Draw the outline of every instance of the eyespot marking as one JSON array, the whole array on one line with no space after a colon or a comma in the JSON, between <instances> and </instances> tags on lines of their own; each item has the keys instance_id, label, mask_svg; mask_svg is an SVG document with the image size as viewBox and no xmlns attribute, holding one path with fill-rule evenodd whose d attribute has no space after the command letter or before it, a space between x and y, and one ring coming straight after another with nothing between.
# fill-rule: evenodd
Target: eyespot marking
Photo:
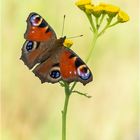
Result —
<instances>
[{"instance_id":1,"label":"eyespot marking","mask_svg":"<svg viewBox=\"0 0 140 140\"><path fill-rule=\"evenodd\" d=\"M24 45L24 50L25 52L29 52L37 48L39 44L36 43L38 42L32 41L26 41Z\"/></svg>"},{"instance_id":2,"label":"eyespot marking","mask_svg":"<svg viewBox=\"0 0 140 140\"><path fill-rule=\"evenodd\" d=\"M33 26L39 26L42 22L43 18L42 20L42 17L37 14L33 14L30 18L30 21Z\"/></svg>"},{"instance_id":3,"label":"eyespot marking","mask_svg":"<svg viewBox=\"0 0 140 140\"><path fill-rule=\"evenodd\" d=\"M61 77L60 68L58 66L54 66L54 68L53 66L49 73L48 77L51 81L56 82L60 79L61 79Z\"/></svg>"},{"instance_id":4,"label":"eyespot marking","mask_svg":"<svg viewBox=\"0 0 140 140\"><path fill-rule=\"evenodd\" d=\"M60 77L60 71L58 70L53 70L52 72L51 70L50 77L53 77L51 78L56 79Z\"/></svg>"},{"instance_id":5,"label":"eyespot marking","mask_svg":"<svg viewBox=\"0 0 140 140\"><path fill-rule=\"evenodd\" d=\"M79 76L82 80L88 80L90 78L91 74L90 70L88 69L86 65L82 65L78 67L77 72Z\"/></svg>"}]
</instances>

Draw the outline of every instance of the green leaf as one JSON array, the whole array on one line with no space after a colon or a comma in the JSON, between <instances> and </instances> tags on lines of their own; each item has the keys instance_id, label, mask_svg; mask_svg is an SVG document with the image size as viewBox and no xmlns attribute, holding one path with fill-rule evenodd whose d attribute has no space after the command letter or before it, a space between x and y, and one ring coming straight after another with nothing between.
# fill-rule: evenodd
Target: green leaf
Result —
<instances>
[{"instance_id":1,"label":"green leaf","mask_svg":"<svg viewBox=\"0 0 140 140\"><path fill-rule=\"evenodd\" d=\"M93 97L86 94L88 93L82 93L78 91L73 91L71 92L76 93L83 96L88 97L86 98L90 98Z\"/></svg>"}]
</instances>

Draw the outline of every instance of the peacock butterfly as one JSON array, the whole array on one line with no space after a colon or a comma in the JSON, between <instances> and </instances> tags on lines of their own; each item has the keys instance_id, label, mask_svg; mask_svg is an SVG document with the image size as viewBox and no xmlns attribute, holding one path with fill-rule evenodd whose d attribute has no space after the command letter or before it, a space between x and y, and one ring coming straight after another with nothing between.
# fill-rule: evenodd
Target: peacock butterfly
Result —
<instances>
[{"instance_id":1,"label":"peacock butterfly","mask_svg":"<svg viewBox=\"0 0 140 140\"><path fill-rule=\"evenodd\" d=\"M85 85L90 82L91 82L93 78L92 74L90 70L85 63L81 60L79 56L75 54L72 50L64 46L63 44L66 38L67 37L62 37L58 39L57 38L55 33L51 26L38 14L33 12L28 16L27 21L27 28L24 37L26 40L22 48L22 54L20 59L23 60L24 64L30 69L34 68L33 69L33 73L40 79L42 83L46 82L55 83L61 80L65 81L69 83L76 81L79 82L83 83L83 85Z\"/></svg>"}]
</instances>

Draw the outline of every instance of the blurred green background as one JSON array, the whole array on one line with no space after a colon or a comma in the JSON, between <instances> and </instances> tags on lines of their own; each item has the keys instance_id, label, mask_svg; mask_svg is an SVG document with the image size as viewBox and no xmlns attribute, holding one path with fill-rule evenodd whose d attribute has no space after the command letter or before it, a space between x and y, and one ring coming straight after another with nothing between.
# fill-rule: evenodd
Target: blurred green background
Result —
<instances>
[{"instance_id":1,"label":"blurred green background","mask_svg":"<svg viewBox=\"0 0 140 140\"><path fill-rule=\"evenodd\" d=\"M89 23L85 16L75 5L75 0L15 0L3 0L1 8L2 22L1 20L2 28L2 87L2 140L61 140L61 112L64 100L64 90L57 84L41 84L38 78L37 79L31 71L30 72L20 59L22 45L25 41L23 37L26 27L26 19L30 12L38 12L45 18L54 29L59 38L61 34L63 15L66 14L66 20L64 33L67 37L75 35L84 34L82 38L73 39L74 44L72 48L83 60L86 58L92 37L92 34L89 28ZM106 32L98 41L93 56L88 64L94 75L94 81L86 86L78 83L77 90L88 93L93 97L90 99L75 94L71 96L68 112L68 129L67 134L68 140L138 140L138 57L138 0L129 0L125 1L119 0L94 1L93 2L104 2L113 4L119 6L130 15L130 21L126 23L117 25Z\"/></svg>"}]
</instances>

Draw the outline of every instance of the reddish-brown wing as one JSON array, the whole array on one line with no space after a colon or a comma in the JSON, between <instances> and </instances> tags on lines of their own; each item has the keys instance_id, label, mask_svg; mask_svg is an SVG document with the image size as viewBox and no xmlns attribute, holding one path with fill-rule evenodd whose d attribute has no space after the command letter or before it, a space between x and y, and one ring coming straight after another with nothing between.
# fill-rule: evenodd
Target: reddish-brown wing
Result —
<instances>
[{"instance_id":1,"label":"reddish-brown wing","mask_svg":"<svg viewBox=\"0 0 140 140\"><path fill-rule=\"evenodd\" d=\"M56 41L57 40L56 35L54 31L50 26L39 14L35 13L30 13L30 14L27 19L27 28L26 32L24 36L26 40L22 48L22 54L21 58L25 64L26 65L27 65L30 70L34 65L43 61L49 57L49 55L52 55L49 52L53 49L54 45L54 44Z\"/></svg>"},{"instance_id":2,"label":"reddish-brown wing","mask_svg":"<svg viewBox=\"0 0 140 140\"><path fill-rule=\"evenodd\" d=\"M56 35L54 31L51 27L39 14L33 12L31 13L30 14L27 19L27 29L24 35L24 37L26 40L33 41L38 41L38 42L42 41L46 41L52 39L56 39Z\"/></svg>"},{"instance_id":3,"label":"reddish-brown wing","mask_svg":"<svg viewBox=\"0 0 140 140\"><path fill-rule=\"evenodd\" d=\"M63 80L69 83L70 83L74 81L80 82L84 84L84 85L88 83L93 79L91 71L89 69L83 61L71 50L62 46L61 49L56 50L52 56L48 59L36 67L33 71L38 78L43 82L48 82L55 83L61 80Z\"/></svg>"}]
</instances>

